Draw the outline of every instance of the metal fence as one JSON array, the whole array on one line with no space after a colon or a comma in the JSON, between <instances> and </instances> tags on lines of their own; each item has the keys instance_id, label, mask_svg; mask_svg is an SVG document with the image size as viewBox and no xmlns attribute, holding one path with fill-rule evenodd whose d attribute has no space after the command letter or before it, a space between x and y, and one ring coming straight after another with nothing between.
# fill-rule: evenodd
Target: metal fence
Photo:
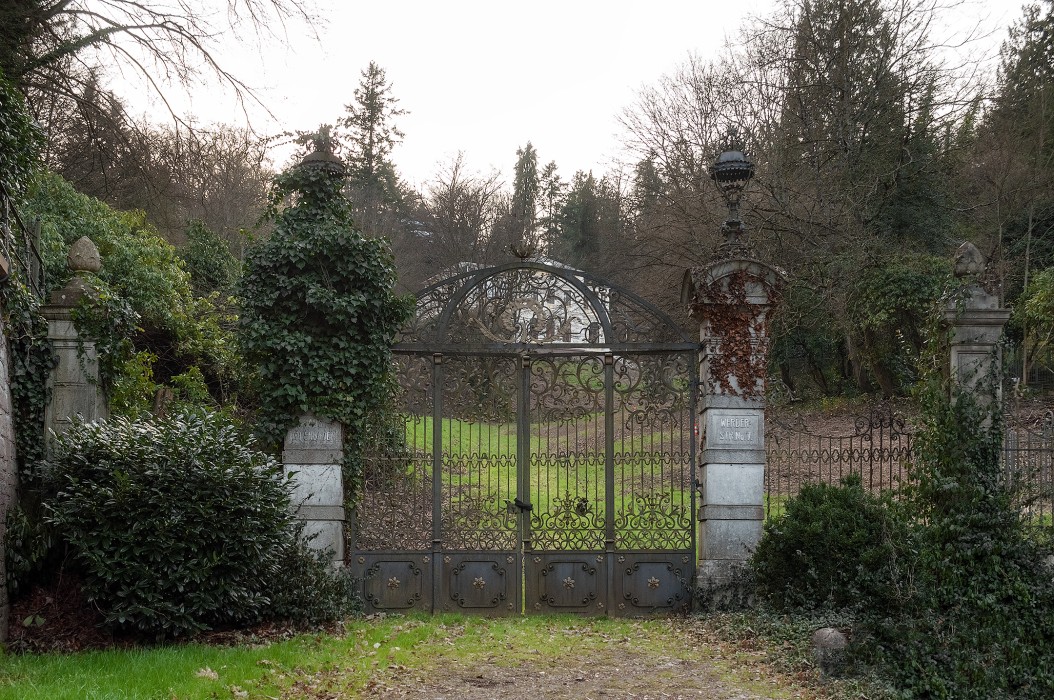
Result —
<instances>
[{"instance_id":1,"label":"metal fence","mask_svg":"<svg viewBox=\"0 0 1054 700\"><path fill-rule=\"evenodd\" d=\"M1028 359L1027 367L1023 365L1023 357L1024 349L1019 343L1006 348L1005 363L1009 377L1008 388L1017 392L1022 392L1026 390L1032 392L1049 392L1054 391L1054 347L1046 347L1032 354Z\"/></svg>"},{"instance_id":2,"label":"metal fence","mask_svg":"<svg viewBox=\"0 0 1054 700\"><path fill-rule=\"evenodd\" d=\"M866 416L840 422L850 427L821 433L818 429L808 427L804 419L789 419L771 410L766 416L766 518L782 514L788 499L796 495L803 484L825 483L835 485L849 474L858 474L864 487L874 492L897 489L909 479L908 466L912 458L913 432L909 419L888 406L872 409ZM1005 432L1001 459L1007 484L1011 489L1026 521L1032 524L1051 526L1054 515L1054 411L1048 410L1039 416L1010 416Z\"/></svg>"},{"instance_id":3,"label":"metal fence","mask_svg":"<svg viewBox=\"0 0 1054 700\"><path fill-rule=\"evenodd\" d=\"M1051 526L1054 515L1054 411L1048 410L1039 419L1025 420L1011 420L1004 437L1002 460L1005 478L1012 491L1026 521L1032 524Z\"/></svg>"},{"instance_id":4,"label":"metal fence","mask_svg":"<svg viewBox=\"0 0 1054 700\"><path fill-rule=\"evenodd\" d=\"M797 494L802 485L812 483L838 484L849 474L858 475L865 488L874 491L894 489L906 478L906 467L911 457L912 433L905 419L889 406L872 409L867 415L841 422L845 427L822 432L806 425L805 419L783 417L770 410L766 416L766 516L771 517L782 513L787 500Z\"/></svg>"},{"instance_id":5,"label":"metal fence","mask_svg":"<svg viewBox=\"0 0 1054 700\"><path fill-rule=\"evenodd\" d=\"M16 208L6 183L0 180L0 251L11 266L10 272L18 272L20 278L33 293L42 299L45 289L45 277L43 261L39 251L40 225L38 221L26 222Z\"/></svg>"}]
</instances>

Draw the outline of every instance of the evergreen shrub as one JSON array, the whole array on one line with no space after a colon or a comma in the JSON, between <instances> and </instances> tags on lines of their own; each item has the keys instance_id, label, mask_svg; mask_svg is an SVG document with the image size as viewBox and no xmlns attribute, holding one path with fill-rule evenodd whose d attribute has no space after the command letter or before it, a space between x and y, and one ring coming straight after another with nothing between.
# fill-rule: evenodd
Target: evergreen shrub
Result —
<instances>
[{"instance_id":1,"label":"evergreen shrub","mask_svg":"<svg viewBox=\"0 0 1054 700\"><path fill-rule=\"evenodd\" d=\"M117 418L108 423L77 424L59 438L43 472L50 492L45 501L50 523L67 544L89 600L99 606L109 624L162 637L184 636L218 625L241 625L271 618L313 623L342 616L350 606L347 582L333 577L326 563L307 549L290 506L290 486L278 463L241 440L233 425L214 413L183 411L153 422Z\"/></svg>"},{"instance_id":2,"label":"evergreen shrub","mask_svg":"<svg viewBox=\"0 0 1054 700\"><path fill-rule=\"evenodd\" d=\"M900 613L894 616L876 609L863 621L873 638L870 650L879 664L889 672L904 697L972 699L1012 698L1025 700L1054 697L1054 572L1045 563L1049 548L1045 552L1024 524L1001 465L1002 427L998 416L988 420L969 395L960 395L954 403L935 390L925 399L924 424L917 438L908 505L912 513L915 567Z\"/></svg>"},{"instance_id":3,"label":"evergreen shrub","mask_svg":"<svg viewBox=\"0 0 1054 700\"><path fill-rule=\"evenodd\" d=\"M897 551L905 545L906 529L883 500L863 488L860 477L854 474L844 478L839 486L824 484L805 484L797 497L789 500L784 514L765 524L764 532L752 559L759 594L778 608L853 608L863 605L888 604Z\"/></svg>"}]
</instances>

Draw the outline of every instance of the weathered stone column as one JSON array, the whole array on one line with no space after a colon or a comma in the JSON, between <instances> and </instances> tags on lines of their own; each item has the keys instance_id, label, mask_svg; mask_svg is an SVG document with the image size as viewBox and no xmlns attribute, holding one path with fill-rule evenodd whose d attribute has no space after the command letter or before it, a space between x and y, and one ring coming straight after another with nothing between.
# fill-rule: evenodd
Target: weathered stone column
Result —
<instances>
[{"instance_id":1,"label":"weathered stone column","mask_svg":"<svg viewBox=\"0 0 1054 700\"><path fill-rule=\"evenodd\" d=\"M284 444L283 461L286 473L292 475L294 485L292 501L299 518L305 522L305 535L310 538L309 545L318 551L332 551L334 566L343 566L345 557L344 538L345 511L342 472L343 453L341 424L307 415L300 417L300 423L288 431Z\"/></svg>"},{"instance_id":2,"label":"weathered stone column","mask_svg":"<svg viewBox=\"0 0 1054 700\"><path fill-rule=\"evenodd\" d=\"M708 588L728 581L736 568L747 560L762 534L765 460L764 408L769 340L769 310L779 296L785 278L778 270L746 256L745 248L726 248L734 257L718 258L707 266L686 272L683 295L692 316L701 323L700 402L702 434L698 480L702 498L699 512L697 585Z\"/></svg>"},{"instance_id":3,"label":"weathered stone column","mask_svg":"<svg viewBox=\"0 0 1054 700\"><path fill-rule=\"evenodd\" d=\"M10 377L10 368L11 362L4 323L0 323L0 542L5 542L7 518L9 511L18 503L18 472L16 460L15 435L12 408ZM0 573L3 577L0 581L0 645L8 640L8 625L10 608L6 580L6 556L0 562Z\"/></svg>"},{"instance_id":4,"label":"weathered stone column","mask_svg":"<svg viewBox=\"0 0 1054 700\"><path fill-rule=\"evenodd\" d=\"M52 293L48 305L41 308L41 312L48 322L48 336L57 358L57 363L49 378L51 398L45 412L46 435L63 433L77 415L88 421L107 418L108 412L107 401L99 381L99 366L94 339L80 337L72 321L72 311L83 298L92 298L95 293L90 280L102 267L99 252L90 239L82 237L73 244L68 255L68 264L74 275L63 289Z\"/></svg>"},{"instance_id":5,"label":"weathered stone column","mask_svg":"<svg viewBox=\"0 0 1054 700\"><path fill-rule=\"evenodd\" d=\"M1004 327L1010 316L1010 310L1001 308L998 297L984 289L979 280L986 270L986 260L974 244L966 242L956 251L954 272L962 285L961 293L948 302L945 318L951 329L950 348L950 372L953 397L965 391L973 395L979 408L989 413L1002 402L1002 349L1000 343Z\"/></svg>"}]
</instances>

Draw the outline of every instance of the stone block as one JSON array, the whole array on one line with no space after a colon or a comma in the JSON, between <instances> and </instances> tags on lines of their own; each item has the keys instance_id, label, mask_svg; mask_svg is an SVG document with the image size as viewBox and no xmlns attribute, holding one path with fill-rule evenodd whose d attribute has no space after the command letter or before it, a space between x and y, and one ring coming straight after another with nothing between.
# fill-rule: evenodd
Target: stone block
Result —
<instances>
[{"instance_id":1,"label":"stone block","mask_svg":"<svg viewBox=\"0 0 1054 700\"><path fill-rule=\"evenodd\" d=\"M727 394L705 394L699 397L699 408L700 412L704 412L709 409L764 409L764 400L753 398L748 398Z\"/></svg>"},{"instance_id":2,"label":"stone block","mask_svg":"<svg viewBox=\"0 0 1054 700\"><path fill-rule=\"evenodd\" d=\"M711 505L739 505L762 506L764 502L764 464L759 463L751 464L704 463L698 478L702 493L702 504Z\"/></svg>"},{"instance_id":3,"label":"stone block","mask_svg":"<svg viewBox=\"0 0 1054 700\"><path fill-rule=\"evenodd\" d=\"M703 505L698 511L698 520L763 520L764 516L763 506L758 505Z\"/></svg>"},{"instance_id":4,"label":"stone block","mask_svg":"<svg viewBox=\"0 0 1054 700\"><path fill-rule=\"evenodd\" d=\"M294 449L283 451L283 462L289 464L341 464L343 461L343 450L308 450Z\"/></svg>"},{"instance_id":5,"label":"stone block","mask_svg":"<svg viewBox=\"0 0 1054 700\"><path fill-rule=\"evenodd\" d=\"M762 520L708 520L700 522L699 537L701 558L705 561L716 560L744 561L748 559L760 539L762 532Z\"/></svg>"},{"instance_id":6,"label":"stone block","mask_svg":"<svg viewBox=\"0 0 1054 700\"><path fill-rule=\"evenodd\" d=\"M64 351L58 348L58 362L52 372L52 380L55 385L72 384L93 384L98 382L98 365L94 343L87 343L84 349L83 356L78 355L76 351Z\"/></svg>"},{"instance_id":7,"label":"stone block","mask_svg":"<svg viewBox=\"0 0 1054 700\"><path fill-rule=\"evenodd\" d=\"M286 464L285 469L287 474L293 473L293 487L291 500L294 507L306 506L342 506L344 501L342 475L340 465L330 464Z\"/></svg>"},{"instance_id":8,"label":"stone block","mask_svg":"<svg viewBox=\"0 0 1054 700\"><path fill-rule=\"evenodd\" d=\"M333 551L333 562L343 562L345 558L343 524L338 521L305 521L304 535L308 540L308 546L317 551Z\"/></svg>"},{"instance_id":9,"label":"stone block","mask_svg":"<svg viewBox=\"0 0 1054 700\"><path fill-rule=\"evenodd\" d=\"M302 505L297 509L296 514L299 519L304 520L329 520L342 522L346 520L345 510L343 506L339 506L327 505L323 506L315 505Z\"/></svg>"},{"instance_id":10,"label":"stone block","mask_svg":"<svg viewBox=\"0 0 1054 700\"><path fill-rule=\"evenodd\" d=\"M741 465L765 463L766 455L764 449L741 449L719 448L717 449L704 449L700 451L700 458L703 463L729 463Z\"/></svg>"}]
</instances>

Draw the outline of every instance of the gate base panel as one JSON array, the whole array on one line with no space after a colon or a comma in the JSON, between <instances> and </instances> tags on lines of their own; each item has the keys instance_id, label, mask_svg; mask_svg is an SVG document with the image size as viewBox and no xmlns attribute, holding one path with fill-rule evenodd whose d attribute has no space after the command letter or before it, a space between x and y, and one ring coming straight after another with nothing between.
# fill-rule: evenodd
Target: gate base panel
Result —
<instances>
[{"instance_id":1,"label":"gate base panel","mask_svg":"<svg viewBox=\"0 0 1054 700\"><path fill-rule=\"evenodd\" d=\"M350 560L351 573L360 583L360 592L366 613L383 612L431 612L433 608L433 562L430 552L355 552Z\"/></svg>"}]
</instances>

